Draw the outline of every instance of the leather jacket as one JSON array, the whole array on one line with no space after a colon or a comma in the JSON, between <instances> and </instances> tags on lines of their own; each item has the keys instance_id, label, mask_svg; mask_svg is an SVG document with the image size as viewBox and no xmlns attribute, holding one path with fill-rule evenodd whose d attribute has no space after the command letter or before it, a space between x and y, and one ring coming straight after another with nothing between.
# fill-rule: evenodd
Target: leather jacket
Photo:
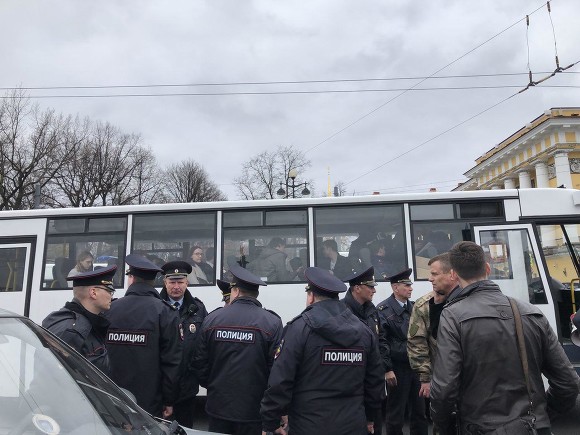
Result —
<instances>
[{"instance_id":1,"label":"leather jacket","mask_svg":"<svg viewBox=\"0 0 580 435\"><path fill-rule=\"evenodd\" d=\"M435 360L431 385L431 413L433 421L441 428L447 428L452 412L457 404L463 433L487 432L526 414L528 410L528 396L518 350L513 313L506 297L494 281L484 280L465 286L444 309L440 321ZM537 429L550 428L550 417L573 407L580 387L578 378L548 322L539 309L529 303L517 300L517 304L522 318ZM547 377L550 386L545 393L542 374Z\"/></svg>"}]
</instances>

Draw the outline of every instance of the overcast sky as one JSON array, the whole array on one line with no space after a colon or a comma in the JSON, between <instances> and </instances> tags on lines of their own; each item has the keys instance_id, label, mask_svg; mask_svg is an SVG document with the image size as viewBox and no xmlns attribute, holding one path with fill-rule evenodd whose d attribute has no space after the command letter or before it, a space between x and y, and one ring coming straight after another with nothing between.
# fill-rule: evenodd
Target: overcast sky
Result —
<instances>
[{"instance_id":1,"label":"overcast sky","mask_svg":"<svg viewBox=\"0 0 580 435\"><path fill-rule=\"evenodd\" d=\"M88 1L1 0L0 5L0 87L144 85L337 80L429 76L530 14L529 42L530 64L537 80L555 68L553 32L545 2L528 0L436 0L430 1L370 0L247 1L241 0L182 1L112 0ZM580 64L544 84L551 86L573 85L579 87L533 88L414 150L410 151L459 123L509 97L527 84L527 76L501 76L478 78L432 78L420 84L417 88L503 86L497 89L432 90L401 92L376 91L416 86L420 79L352 82L142 88L29 90L30 96L81 95L278 92L274 95L245 95L85 98L45 98L35 100L43 107L51 107L64 114L77 114L108 122L127 132L139 133L163 165L191 157L201 163L230 199L238 198L232 184L242 162L261 151L288 144L306 152L313 164L305 178L314 179L318 195L326 191L328 166L333 184L342 180L350 193L427 191L431 186L447 192L459 183L476 158L551 107L580 106ZM436 76L522 73L527 71L526 25L524 20L440 72ZM560 63L563 67L580 60L580 0L552 0L551 5ZM374 92L319 93L332 90L370 90ZM336 133L381 106L375 112L331 138ZM317 91L313 93L280 94L280 92Z\"/></svg>"}]
</instances>

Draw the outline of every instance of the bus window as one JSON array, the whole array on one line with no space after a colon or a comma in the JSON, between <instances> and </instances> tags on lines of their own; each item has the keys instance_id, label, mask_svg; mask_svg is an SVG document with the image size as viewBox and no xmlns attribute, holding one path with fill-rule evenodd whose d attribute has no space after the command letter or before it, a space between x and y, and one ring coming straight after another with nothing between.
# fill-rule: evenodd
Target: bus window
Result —
<instances>
[{"instance_id":1,"label":"bus window","mask_svg":"<svg viewBox=\"0 0 580 435\"><path fill-rule=\"evenodd\" d=\"M384 281L384 276L388 276L403 270L407 265L405 250L405 235L402 205L354 206L344 207L320 207L314 209L315 227L315 234L316 266L332 271L338 278L343 279L354 271L361 271L373 265L375 272L375 279Z\"/></svg>"},{"instance_id":2,"label":"bus window","mask_svg":"<svg viewBox=\"0 0 580 435\"><path fill-rule=\"evenodd\" d=\"M504 220L503 204L499 201L480 201L476 202L448 203L410 204L410 217L412 225L413 250L415 262L414 266L416 280L429 279L429 269L428 262L433 257L448 251L455 243L466 240L470 240L471 236L470 224L483 220L486 222Z\"/></svg>"},{"instance_id":3,"label":"bus window","mask_svg":"<svg viewBox=\"0 0 580 435\"><path fill-rule=\"evenodd\" d=\"M182 260L189 262L193 267L193 271L188 280L191 285L203 285L215 283L215 258L216 212L198 212L194 213L164 213L135 215L133 219L133 232L131 252L143 255L160 266L169 261Z\"/></svg>"},{"instance_id":4,"label":"bus window","mask_svg":"<svg viewBox=\"0 0 580 435\"><path fill-rule=\"evenodd\" d=\"M27 247L8 247L0 246L0 278L0 292L19 292L23 291L25 276L25 271L27 255Z\"/></svg>"},{"instance_id":5,"label":"bus window","mask_svg":"<svg viewBox=\"0 0 580 435\"><path fill-rule=\"evenodd\" d=\"M116 264L119 268L113 280L116 287L123 286L123 264L125 249L127 218L123 217L87 218L49 219L48 222L42 284L42 289L66 289L72 287L72 282L66 280L67 276Z\"/></svg>"},{"instance_id":6,"label":"bus window","mask_svg":"<svg viewBox=\"0 0 580 435\"><path fill-rule=\"evenodd\" d=\"M413 248L415 253L415 274L418 279L429 279L430 268L428 265L429 260L433 257L448 251L455 243L463 240L463 231L469 227L465 223L457 222L431 222L427 223L413 223L412 229L414 244Z\"/></svg>"},{"instance_id":7,"label":"bus window","mask_svg":"<svg viewBox=\"0 0 580 435\"><path fill-rule=\"evenodd\" d=\"M540 276L536 260L527 231L523 229L512 229L506 230L482 231L480 235L482 247L490 267L490 279L497 280L500 287L505 293L520 299L527 300L534 304L548 304L547 297Z\"/></svg>"},{"instance_id":8,"label":"bus window","mask_svg":"<svg viewBox=\"0 0 580 435\"><path fill-rule=\"evenodd\" d=\"M308 219L306 210L277 210L275 211L232 211L223 213L223 252L222 262L225 274L230 266L236 263L246 268L268 283L305 282L304 270L308 265L308 244L307 229Z\"/></svg>"}]
</instances>

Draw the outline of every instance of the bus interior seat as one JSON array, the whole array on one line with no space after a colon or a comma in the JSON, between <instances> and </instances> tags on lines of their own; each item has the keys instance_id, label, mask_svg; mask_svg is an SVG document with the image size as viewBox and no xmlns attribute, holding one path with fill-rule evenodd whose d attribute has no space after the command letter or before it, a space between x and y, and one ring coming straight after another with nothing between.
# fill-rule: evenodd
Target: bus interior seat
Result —
<instances>
[{"instance_id":1,"label":"bus interior seat","mask_svg":"<svg viewBox=\"0 0 580 435\"><path fill-rule=\"evenodd\" d=\"M57 257L55 260L55 264L53 267L53 277L55 278L52 284L51 283L51 288L69 288L70 286L66 279L71 269L75 267L76 263L74 259L63 257Z\"/></svg>"}]
</instances>

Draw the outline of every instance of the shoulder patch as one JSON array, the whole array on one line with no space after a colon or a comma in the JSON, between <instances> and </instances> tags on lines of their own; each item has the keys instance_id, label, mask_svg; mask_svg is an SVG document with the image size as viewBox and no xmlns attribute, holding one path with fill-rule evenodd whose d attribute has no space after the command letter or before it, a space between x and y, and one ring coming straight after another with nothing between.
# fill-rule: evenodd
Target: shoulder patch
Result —
<instances>
[{"instance_id":1,"label":"shoulder patch","mask_svg":"<svg viewBox=\"0 0 580 435\"><path fill-rule=\"evenodd\" d=\"M410 326L409 329L408 334L410 337L414 337L417 333L419 329L419 328L417 324L413 322Z\"/></svg>"},{"instance_id":2,"label":"shoulder patch","mask_svg":"<svg viewBox=\"0 0 580 435\"><path fill-rule=\"evenodd\" d=\"M284 344L285 339L282 339L276 348L274 355L274 360L277 359L281 352Z\"/></svg>"}]
</instances>

